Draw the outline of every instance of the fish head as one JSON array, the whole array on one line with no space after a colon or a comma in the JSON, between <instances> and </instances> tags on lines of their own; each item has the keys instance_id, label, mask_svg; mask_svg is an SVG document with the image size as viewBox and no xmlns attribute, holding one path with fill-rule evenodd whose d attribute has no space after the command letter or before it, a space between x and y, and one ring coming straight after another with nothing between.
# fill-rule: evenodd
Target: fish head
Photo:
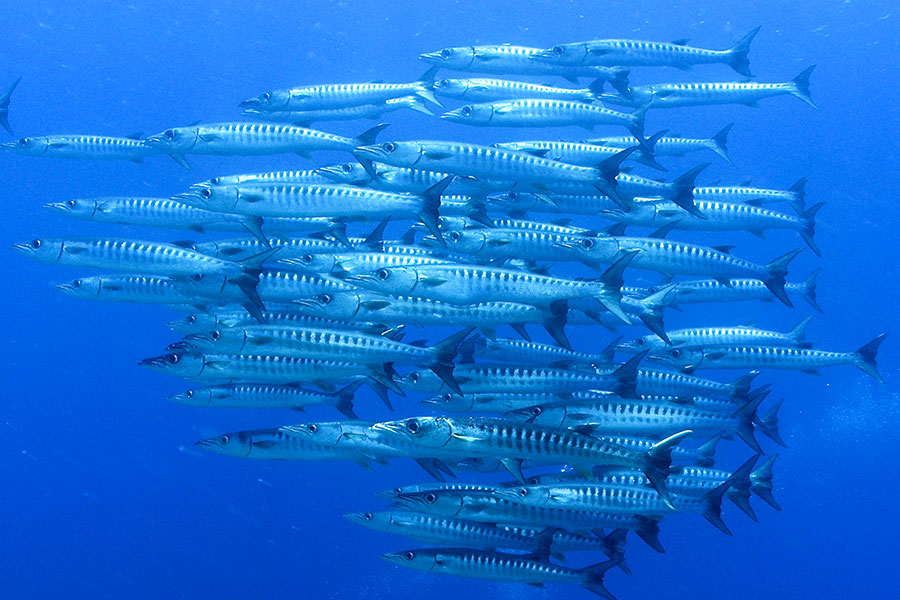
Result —
<instances>
[{"instance_id":1,"label":"fish head","mask_svg":"<svg viewBox=\"0 0 900 600\"><path fill-rule=\"evenodd\" d=\"M547 417L551 416L552 411L541 405L533 405L535 406L526 407L506 412L504 417L515 421L541 424L544 425L549 425ZM559 423L552 423L555 425Z\"/></svg>"},{"instance_id":2,"label":"fish head","mask_svg":"<svg viewBox=\"0 0 900 600\"><path fill-rule=\"evenodd\" d=\"M241 189L237 186L213 186L205 184L195 184L190 187L189 191L172 197L175 200L194 207L215 212L227 212L235 207L241 198ZM245 191L244 195L246 200L247 193Z\"/></svg>"},{"instance_id":3,"label":"fish head","mask_svg":"<svg viewBox=\"0 0 900 600\"><path fill-rule=\"evenodd\" d=\"M342 270L339 265L339 262L335 255L327 254L305 254L298 257L278 260L277 264L282 265L286 265L301 272L317 274L329 273Z\"/></svg>"},{"instance_id":4,"label":"fish head","mask_svg":"<svg viewBox=\"0 0 900 600\"><path fill-rule=\"evenodd\" d=\"M168 400L174 403L193 406L211 406L214 400L222 400L228 398L230 394L225 389L217 387L206 387L202 388L196 388L180 393L168 396Z\"/></svg>"},{"instance_id":5,"label":"fish head","mask_svg":"<svg viewBox=\"0 0 900 600\"><path fill-rule=\"evenodd\" d=\"M372 426L373 431L383 434L397 437L408 443L412 443L419 447L434 448L442 448L450 442L453 433L451 424L447 419L440 417L415 417L406 419L377 423Z\"/></svg>"},{"instance_id":6,"label":"fish head","mask_svg":"<svg viewBox=\"0 0 900 600\"><path fill-rule=\"evenodd\" d=\"M494 104L490 103L485 103L481 104L469 104L447 112L441 115L440 118L446 120L457 123L470 124L468 125L486 124L490 122L494 113Z\"/></svg>"},{"instance_id":7,"label":"fish head","mask_svg":"<svg viewBox=\"0 0 900 600\"><path fill-rule=\"evenodd\" d=\"M439 391L445 384L431 371L427 369L420 369L411 372L403 377L394 377L400 387L414 391L427 392Z\"/></svg>"},{"instance_id":8,"label":"fish head","mask_svg":"<svg viewBox=\"0 0 900 600\"><path fill-rule=\"evenodd\" d=\"M183 154L188 152L197 142L199 138L199 128L194 126L167 129L159 133L149 136L142 141L143 144L157 149L165 153L172 154Z\"/></svg>"},{"instance_id":9,"label":"fish head","mask_svg":"<svg viewBox=\"0 0 900 600\"><path fill-rule=\"evenodd\" d=\"M197 333L192 333L185 336L183 341L179 343L183 348L189 351L196 351L208 353L225 353L222 349L234 345L235 341L239 346L243 340L234 338L242 338L247 334L242 330L221 329Z\"/></svg>"},{"instance_id":10,"label":"fish head","mask_svg":"<svg viewBox=\"0 0 900 600\"><path fill-rule=\"evenodd\" d=\"M330 447L335 447L342 442L349 444L353 436L351 431L345 431L344 423L338 422L318 422L316 423L307 423L283 427L279 429L285 433L292 436L304 439L312 443Z\"/></svg>"},{"instance_id":11,"label":"fish head","mask_svg":"<svg viewBox=\"0 0 900 600\"><path fill-rule=\"evenodd\" d=\"M84 298L98 298L103 288L103 278L98 276L81 278L57 285L56 288L67 295Z\"/></svg>"},{"instance_id":12,"label":"fish head","mask_svg":"<svg viewBox=\"0 0 900 600\"><path fill-rule=\"evenodd\" d=\"M574 235L570 236L564 241L555 243L553 247L571 251L574 259L581 260L604 262L613 262L619 251L618 241L610 237L600 236L586 234L584 235Z\"/></svg>"},{"instance_id":13,"label":"fish head","mask_svg":"<svg viewBox=\"0 0 900 600\"><path fill-rule=\"evenodd\" d=\"M239 457L245 457L249 455L253 447L253 432L245 431L222 434L218 436L197 441L194 445L221 454Z\"/></svg>"},{"instance_id":14,"label":"fish head","mask_svg":"<svg viewBox=\"0 0 900 600\"><path fill-rule=\"evenodd\" d=\"M75 218L82 219L90 219L98 212L105 213L104 204L101 200L87 199L71 199L64 202L50 203L44 205L44 208Z\"/></svg>"},{"instance_id":15,"label":"fish head","mask_svg":"<svg viewBox=\"0 0 900 600\"><path fill-rule=\"evenodd\" d=\"M437 550L431 549L417 549L398 552L392 552L381 555L382 559L390 563L404 567L422 571L431 571L439 566L439 559Z\"/></svg>"},{"instance_id":16,"label":"fish head","mask_svg":"<svg viewBox=\"0 0 900 600\"><path fill-rule=\"evenodd\" d=\"M27 137L13 141L0 144L0 149L7 150L21 155L34 156L40 156L45 154L50 147L50 140L45 137Z\"/></svg>"},{"instance_id":17,"label":"fish head","mask_svg":"<svg viewBox=\"0 0 900 600\"><path fill-rule=\"evenodd\" d=\"M13 249L20 253L35 259L47 262L57 262L62 254L65 243L64 240L48 238L35 238L29 242L13 244Z\"/></svg>"},{"instance_id":18,"label":"fish head","mask_svg":"<svg viewBox=\"0 0 900 600\"><path fill-rule=\"evenodd\" d=\"M187 353L170 353L156 357L141 360L137 365L149 368L153 370L187 378L191 378L199 376L207 365L203 356L199 354Z\"/></svg>"},{"instance_id":19,"label":"fish head","mask_svg":"<svg viewBox=\"0 0 900 600\"><path fill-rule=\"evenodd\" d=\"M516 212L521 211L526 211L540 206L545 202L540 199L539 194L524 192L509 191L507 192L496 192L487 195L487 206L502 211ZM550 206L548 202L547 206Z\"/></svg>"},{"instance_id":20,"label":"fish head","mask_svg":"<svg viewBox=\"0 0 900 600\"><path fill-rule=\"evenodd\" d=\"M653 348L657 346L656 342L657 340L662 343L658 345L660 347L664 346L664 344L655 334L638 337L630 341L618 344L616 350L627 352L641 352L649 348Z\"/></svg>"},{"instance_id":21,"label":"fish head","mask_svg":"<svg viewBox=\"0 0 900 600\"><path fill-rule=\"evenodd\" d=\"M381 511L377 512L355 513L344 514L343 517L353 523L378 531L387 532L392 529L393 521L392 517L395 514L390 511Z\"/></svg>"},{"instance_id":22,"label":"fish head","mask_svg":"<svg viewBox=\"0 0 900 600\"><path fill-rule=\"evenodd\" d=\"M443 234L443 237L447 248L452 252L463 254L474 254L480 252L488 244L491 237L490 230L474 229L455 229Z\"/></svg>"},{"instance_id":23,"label":"fish head","mask_svg":"<svg viewBox=\"0 0 900 600\"><path fill-rule=\"evenodd\" d=\"M420 54L418 59L428 63L438 65L447 68L464 68L470 65L474 60L476 51L474 47L448 47L437 51Z\"/></svg>"},{"instance_id":24,"label":"fish head","mask_svg":"<svg viewBox=\"0 0 900 600\"><path fill-rule=\"evenodd\" d=\"M680 369L688 369L702 363L703 355L703 351L699 349L694 349L683 347L666 348L656 352L652 352L647 356L647 360L670 367Z\"/></svg>"},{"instance_id":25,"label":"fish head","mask_svg":"<svg viewBox=\"0 0 900 600\"><path fill-rule=\"evenodd\" d=\"M466 95L469 87L469 81L464 79L439 79L434 82L433 87L433 91L444 96L461 99Z\"/></svg>"},{"instance_id":26,"label":"fish head","mask_svg":"<svg viewBox=\"0 0 900 600\"><path fill-rule=\"evenodd\" d=\"M316 173L323 176L336 183L352 185L361 185L368 184L372 179L362 164L355 162L349 162L340 164L330 165L316 169Z\"/></svg>"},{"instance_id":27,"label":"fish head","mask_svg":"<svg viewBox=\"0 0 900 600\"><path fill-rule=\"evenodd\" d=\"M492 493L497 497L510 502L529 504L543 504L551 500L550 491L546 488L534 486L515 486L506 488L498 489Z\"/></svg>"},{"instance_id":28,"label":"fish head","mask_svg":"<svg viewBox=\"0 0 900 600\"><path fill-rule=\"evenodd\" d=\"M354 156L360 161L384 163L390 165L402 167L414 167L426 151L421 142L409 141L389 141L384 143L358 147L353 150Z\"/></svg>"},{"instance_id":29,"label":"fish head","mask_svg":"<svg viewBox=\"0 0 900 600\"><path fill-rule=\"evenodd\" d=\"M393 496L394 507L422 513L446 516L455 516L466 507L467 500L466 495L456 490L444 489L424 489L415 491L403 491Z\"/></svg>"},{"instance_id":30,"label":"fish head","mask_svg":"<svg viewBox=\"0 0 900 600\"><path fill-rule=\"evenodd\" d=\"M419 402L424 405L430 406L442 411L455 412L467 412L474 406L474 399L472 394L465 394L461 396L456 394L446 393L444 394L430 397Z\"/></svg>"},{"instance_id":31,"label":"fish head","mask_svg":"<svg viewBox=\"0 0 900 600\"><path fill-rule=\"evenodd\" d=\"M351 274L344 278L345 282L370 290L389 295L409 295L416 287L420 280L418 270L411 266L400 266L398 267L386 267L365 273Z\"/></svg>"},{"instance_id":32,"label":"fish head","mask_svg":"<svg viewBox=\"0 0 900 600\"><path fill-rule=\"evenodd\" d=\"M350 291L341 291L339 292L327 292L308 298L300 299L293 301L301 313L312 316L340 320L353 320L363 307L364 297L360 294Z\"/></svg>"},{"instance_id":33,"label":"fish head","mask_svg":"<svg viewBox=\"0 0 900 600\"><path fill-rule=\"evenodd\" d=\"M261 111L269 111L284 110L289 108L291 97L291 90L270 90L259 95L240 102L238 107L257 109Z\"/></svg>"},{"instance_id":34,"label":"fish head","mask_svg":"<svg viewBox=\"0 0 900 600\"><path fill-rule=\"evenodd\" d=\"M579 65L583 63L587 56L588 50L585 44L581 43L572 43L568 44L560 44L547 49L542 50L529 57L533 60L558 65Z\"/></svg>"},{"instance_id":35,"label":"fish head","mask_svg":"<svg viewBox=\"0 0 900 600\"><path fill-rule=\"evenodd\" d=\"M167 325L171 330L177 333L185 334L215 329L217 325L215 316L204 313L197 313L189 315L177 320L169 322Z\"/></svg>"},{"instance_id":36,"label":"fish head","mask_svg":"<svg viewBox=\"0 0 900 600\"><path fill-rule=\"evenodd\" d=\"M195 273L185 277L180 277L174 280L176 288L187 294L196 296L200 299L207 300L220 300L224 296L230 296L237 295L237 291L233 294L228 294L235 290L236 286L230 282L229 277L225 275L213 273ZM198 304L203 304L203 302L198 302Z\"/></svg>"}]
</instances>

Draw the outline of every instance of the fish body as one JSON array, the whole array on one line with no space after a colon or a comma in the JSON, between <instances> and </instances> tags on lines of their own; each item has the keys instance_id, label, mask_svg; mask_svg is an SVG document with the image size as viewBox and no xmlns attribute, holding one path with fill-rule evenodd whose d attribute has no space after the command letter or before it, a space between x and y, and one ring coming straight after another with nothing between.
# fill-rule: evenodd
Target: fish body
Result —
<instances>
[{"instance_id":1,"label":"fish body","mask_svg":"<svg viewBox=\"0 0 900 600\"><path fill-rule=\"evenodd\" d=\"M212 331L221 328L248 326L258 324L257 320L251 315L245 311L231 311L225 310L206 313L195 313L178 320L169 322L168 327L173 331L184 335ZM370 329L373 324L362 322L354 323L305 315L295 312L286 312L268 311L262 313L263 319L267 324L288 326L309 327L340 328L362 330Z\"/></svg>"},{"instance_id":2,"label":"fish body","mask_svg":"<svg viewBox=\"0 0 900 600\"><path fill-rule=\"evenodd\" d=\"M755 203L765 205L773 203L784 203L789 205L799 213L805 211L805 189L808 178L804 177L795 182L788 190L771 189L748 186L704 186L694 188L693 193L695 201L715 201L733 203Z\"/></svg>"},{"instance_id":3,"label":"fish body","mask_svg":"<svg viewBox=\"0 0 900 600\"><path fill-rule=\"evenodd\" d=\"M262 429L229 433L198 441L195 445L214 452L231 456L268 460L317 461L359 460L357 453L311 443L309 440L288 435L277 429Z\"/></svg>"},{"instance_id":4,"label":"fish body","mask_svg":"<svg viewBox=\"0 0 900 600\"><path fill-rule=\"evenodd\" d=\"M202 183L213 186L220 185L224 186L248 183L262 183L275 182L290 183L323 184L330 183L330 180L324 177L319 173L319 169L308 169L306 170L289 170L253 173L230 175L214 177Z\"/></svg>"},{"instance_id":5,"label":"fish body","mask_svg":"<svg viewBox=\"0 0 900 600\"><path fill-rule=\"evenodd\" d=\"M352 289L350 285L336 279L290 270L264 268L258 273L256 291L263 302L291 304L298 299L319 294ZM182 282L181 287L193 294L199 299L228 300L239 303L241 290L236 290L229 279L220 276L195 274Z\"/></svg>"},{"instance_id":6,"label":"fish body","mask_svg":"<svg viewBox=\"0 0 900 600\"><path fill-rule=\"evenodd\" d=\"M285 409L302 410L308 406L333 406L351 418L356 418L353 409L352 400L354 391L362 382L357 382L333 393L325 393L288 385L255 384L257 383L223 385L195 388L169 397L170 401L191 406L220 408Z\"/></svg>"},{"instance_id":7,"label":"fish body","mask_svg":"<svg viewBox=\"0 0 900 600\"><path fill-rule=\"evenodd\" d=\"M542 140L498 143L493 146L531 154L560 161L569 164L588 167L592 167L613 156L622 150L634 146L638 142L632 135L631 143L623 147L616 147L591 143L551 140ZM639 154L634 157L640 160Z\"/></svg>"},{"instance_id":8,"label":"fish body","mask_svg":"<svg viewBox=\"0 0 900 600\"><path fill-rule=\"evenodd\" d=\"M103 275L99 276L83 277L55 286L62 292L71 296L102 301L169 305L176 306L197 304L198 298L185 289L178 281L170 278L141 275ZM216 301L206 300L212 304Z\"/></svg>"},{"instance_id":9,"label":"fish body","mask_svg":"<svg viewBox=\"0 0 900 600\"><path fill-rule=\"evenodd\" d=\"M807 346L805 339L805 329L812 317L807 317L790 331L785 333L760 329L752 326L716 327L708 327L681 329L667 332L672 346L684 346L705 348L719 346L750 345L783 346ZM639 352L646 349L665 350L667 346L663 341L654 336L644 336L617 346L619 350Z\"/></svg>"},{"instance_id":10,"label":"fish body","mask_svg":"<svg viewBox=\"0 0 900 600\"><path fill-rule=\"evenodd\" d=\"M490 102L514 99L549 99L566 100L590 103L596 99L595 92L589 88L577 89L563 88L526 82L503 79L477 78L468 79L440 79L435 81L434 86L435 93L458 100L472 102Z\"/></svg>"},{"instance_id":11,"label":"fish body","mask_svg":"<svg viewBox=\"0 0 900 600\"><path fill-rule=\"evenodd\" d=\"M477 358L489 361L496 361L540 365L558 365L601 364L609 362L609 357L603 354L577 351L550 344L539 343L516 339L476 337L469 340L465 345L463 352L463 360Z\"/></svg>"},{"instance_id":12,"label":"fish body","mask_svg":"<svg viewBox=\"0 0 900 600\"><path fill-rule=\"evenodd\" d=\"M677 156L684 156L690 153L701 151L711 151L730 163L733 163L727 152L727 138L733 126L733 123L724 127L711 138L692 138L676 136L662 137L656 139L653 148L653 154L658 157ZM624 149L633 146L635 141L633 136L621 136L617 137L606 137L590 139L585 141L587 143L609 147Z\"/></svg>"},{"instance_id":13,"label":"fish body","mask_svg":"<svg viewBox=\"0 0 900 600\"><path fill-rule=\"evenodd\" d=\"M450 174L426 170L394 166L375 162L369 164L369 170L361 164L357 162L323 167L318 170L330 183L364 186L384 191L419 194L447 178ZM480 197L492 191L505 189L514 185L512 181L483 180L470 177L456 177L445 190L449 194L459 194Z\"/></svg>"},{"instance_id":14,"label":"fish body","mask_svg":"<svg viewBox=\"0 0 900 600\"><path fill-rule=\"evenodd\" d=\"M0 148L20 155L59 158L98 160L129 160L135 162L141 162L143 158L161 154L161 151L148 145L137 137L120 137L70 134L66 135L39 136L22 138L16 141L0 144Z\"/></svg>"},{"instance_id":15,"label":"fish body","mask_svg":"<svg viewBox=\"0 0 900 600\"><path fill-rule=\"evenodd\" d=\"M308 126L319 121L339 121L361 119L367 119L380 120L381 116L387 113L406 108L429 115L433 114L417 96L405 96L397 98L392 98L380 103L371 103L344 107L313 110L267 110L256 108L246 108L242 111L243 115L256 120L290 123L299 126Z\"/></svg>"}]
</instances>

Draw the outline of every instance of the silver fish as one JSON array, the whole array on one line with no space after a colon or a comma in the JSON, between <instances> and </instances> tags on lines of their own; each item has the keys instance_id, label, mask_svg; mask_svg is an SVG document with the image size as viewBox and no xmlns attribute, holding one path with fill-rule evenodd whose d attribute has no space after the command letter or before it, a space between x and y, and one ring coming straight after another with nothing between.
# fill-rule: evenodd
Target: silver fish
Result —
<instances>
[{"instance_id":1,"label":"silver fish","mask_svg":"<svg viewBox=\"0 0 900 600\"><path fill-rule=\"evenodd\" d=\"M16 88L21 80L19 76L0 96L0 124L10 135L14 135L8 119L10 99L13 92Z\"/></svg>"},{"instance_id":2,"label":"silver fish","mask_svg":"<svg viewBox=\"0 0 900 600\"><path fill-rule=\"evenodd\" d=\"M146 157L162 154L160 150L147 145L138 133L131 137L118 137L91 135L68 134L64 135L38 136L22 138L16 141L0 144L0 148L20 155L59 158L99 160L127 160L139 163Z\"/></svg>"},{"instance_id":3,"label":"silver fish","mask_svg":"<svg viewBox=\"0 0 900 600\"><path fill-rule=\"evenodd\" d=\"M212 386L192 389L168 397L169 401L190 406L225 408L282 408L303 411L304 407L316 405L332 406L351 419L357 419L352 401L356 390L363 382L357 381L331 393L326 393L304 389L294 386L262 384L239 384Z\"/></svg>"},{"instance_id":4,"label":"silver fish","mask_svg":"<svg viewBox=\"0 0 900 600\"><path fill-rule=\"evenodd\" d=\"M353 106L338 108L311 110L268 110L256 108L246 108L242 111L243 115L257 120L291 123L298 126L307 127L314 123L322 121L335 121L352 120L364 118L378 120L386 113L405 108L433 116L431 112L418 96L405 96L398 98L392 98L380 103L370 103Z\"/></svg>"}]
</instances>

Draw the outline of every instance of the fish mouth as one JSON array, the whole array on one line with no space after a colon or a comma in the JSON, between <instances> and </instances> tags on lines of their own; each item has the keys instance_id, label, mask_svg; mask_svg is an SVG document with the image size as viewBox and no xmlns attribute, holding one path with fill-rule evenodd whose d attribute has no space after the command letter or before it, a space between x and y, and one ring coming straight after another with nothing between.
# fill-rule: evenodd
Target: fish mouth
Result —
<instances>
[{"instance_id":1,"label":"fish mouth","mask_svg":"<svg viewBox=\"0 0 900 600\"><path fill-rule=\"evenodd\" d=\"M315 174L320 174L326 176L341 175L343 172L340 166L328 165L330 166L321 167L315 170Z\"/></svg>"},{"instance_id":2,"label":"fish mouth","mask_svg":"<svg viewBox=\"0 0 900 600\"><path fill-rule=\"evenodd\" d=\"M167 363L167 356L160 356L139 360L138 366L146 367L151 368L163 368Z\"/></svg>"},{"instance_id":3,"label":"fish mouth","mask_svg":"<svg viewBox=\"0 0 900 600\"><path fill-rule=\"evenodd\" d=\"M546 49L534 54L529 57L532 60L539 60L543 61L555 58L556 55L552 49Z\"/></svg>"},{"instance_id":4,"label":"fish mouth","mask_svg":"<svg viewBox=\"0 0 900 600\"><path fill-rule=\"evenodd\" d=\"M436 64L443 62L440 51L431 52L420 54L416 59L431 63Z\"/></svg>"},{"instance_id":5,"label":"fish mouth","mask_svg":"<svg viewBox=\"0 0 900 600\"><path fill-rule=\"evenodd\" d=\"M381 158L384 154L384 150L378 145L370 145L368 146L360 146L355 148L352 153L358 160L361 156L365 160Z\"/></svg>"},{"instance_id":6,"label":"fish mouth","mask_svg":"<svg viewBox=\"0 0 900 600\"><path fill-rule=\"evenodd\" d=\"M214 448L218 447L217 438L207 438L209 439L204 439L196 441L193 445L200 447L207 447Z\"/></svg>"},{"instance_id":7,"label":"fish mouth","mask_svg":"<svg viewBox=\"0 0 900 600\"><path fill-rule=\"evenodd\" d=\"M373 424L370 428L376 431L383 431L395 434L403 433L405 431L405 427L402 423L394 422L382 422Z\"/></svg>"},{"instance_id":8,"label":"fish mouth","mask_svg":"<svg viewBox=\"0 0 900 600\"><path fill-rule=\"evenodd\" d=\"M571 242L554 242L553 247L557 248L574 249L578 248L578 244Z\"/></svg>"},{"instance_id":9,"label":"fish mouth","mask_svg":"<svg viewBox=\"0 0 900 600\"><path fill-rule=\"evenodd\" d=\"M0 149L11 149L15 148L18 144L17 140L12 142L8 142L0 144Z\"/></svg>"},{"instance_id":10,"label":"fish mouth","mask_svg":"<svg viewBox=\"0 0 900 600\"><path fill-rule=\"evenodd\" d=\"M150 136L142 140L142 143L152 146L165 145L165 139L163 135L159 134Z\"/></svg>"},{"instance_id":11,"label":"fish mouth","mask_svg":"<svg viewBox=\"0 0 900 600\"><path fill-rule=\"evenodd\" d=\"M43 208L61 212L65 212L67 209L66 203L57 202L59 203L49 203L42 205Z\"/></svg>"},{"instance_id":12,"label":"fish mouth","mask_svg":"<svg viewBox=\"0 0 900 600\"><path fill-rule=\"evenodd\" d=\"M342 280L350 282L367 283L371 283L379 280L376 276L368 274L355 274L353 275L349 275Z\"/></svg>"},{"instance_id":13,"label":"fish mouth","mask_svg":"<svg viewBox=\"0 0 900 600\"><path fill-rule=\"evenodd\" d=\"M363 525L368 521L365 517L365 513L348 513L343 515L343 519L344 518L353 523Z\"/></svg>"},{"instance_id":14,"label":"fish mouth","mask_svg":"<svg viewBox=\"0 0 900 600\"><path fill-rule=\"evenodd\" d=\"M442 114L438 117L441 119L445 119L448 120L457 121L462 119L462 115L459 109L455 109Z\"/></svg>"},{"instance_id":15,"label":"fish mouth","mask_svg":"<svg viewBox=\"0 0 900 600\"><path fill-rule=\"evenodd\" d=\"M31 244L27 243L16 243L11 246L13 250L21 252L28 252L32 251Z\"/></svg>"},{"instance_id":16,"label":"fish mouth","mask_svg":"<svg viewBox=\"0 0 900 600\"><path fill-rule=\"evenodd\" d=\"M63 283L55 285L55 289L59 290L65 293L75 293L79 288L74 285L74 284L70 282L65 282L67 283Z\"/></svg>"},{"instance_id":17,"label":"fish mouth","mask_svg":"<svg viewBox=\"0 0 900 600\"><path fill-rule=\"evenodd\" d=\"M381 559L393 564L401 565L408 562L405 557L403 553L397 552L392 553L385 553L380 556Z\"/></svg>"},{"instance_id":18,"label":"fish mouth","mask_svg":"<svg viewBox=\"0 0 900 600\"><path fill-rule=\"evenodd\" d=\"M253 97L240 102L237 106L243 108L248 107L255 107L262 106L262 101L257 97Z\"/></svg>"},{"instance_id":19,"label":"fish mouth","mask_svg":"<svg viewBox=\"0 0 900 600\"><path fill-rule=\"evenodd\" d=\"M521 497L517 489L513 488L500 488L492 491L491 493L492 495L502 499L517 503L521 503Z\"/></svg>"},{"instance_id":20,"label":"fish mouth","mask_svg":"<svg viewBox=\"0 0 900 600\"><path fill-rule=\"evenodd\" d=\"M173 352L182 352L195 350L197 347L193 345L188 342L186 336L185 340L180 341L169 344L166 348L166 351Z\"/></svg>"},{"instance_id":21,"label":"fish mouth","mask_svg":"<svg viewBox=\"0 0 900 600\"><path fill-rule=\"evenodd\" d=\"M299 299L293 301L293 304L306 308L315 309L319 309L324 306L318 301L314 299Z\"/></svg>"},{"instance_id":22,"label":"fish mouth","mask_svg":"<svg viewBox=\"0 0 900 600\"><path fill-rule=\"evenodd\" d=\"M174 394L167 397L167 401L180 404L187 404L188 397L186 392L181 392L183 393ZM198 441L195 445L199 445Z\"/></svg>"},{"instance_id":23,"label":"fish mouth","mask_svg":"<svg viewBox=\"0 0 900 600\"><path fill-rule=\"evenodd\" d=\"M442 406L441 399L432 397L433 398L428 398L420 400L419 403L424 405L433 406Z\"/></svg>"},{"instance_id":24,"label":"fish mouth","mask_svg":"<svg viewBox=\"0 0 900 600\"><path fill-rule=\"evenodd\" d=\"M387 490L382 490L376 491L374 495L377 497L390 500L396 500L400 498L401 494L398 488Z\"/></svg>"}]
</instances>

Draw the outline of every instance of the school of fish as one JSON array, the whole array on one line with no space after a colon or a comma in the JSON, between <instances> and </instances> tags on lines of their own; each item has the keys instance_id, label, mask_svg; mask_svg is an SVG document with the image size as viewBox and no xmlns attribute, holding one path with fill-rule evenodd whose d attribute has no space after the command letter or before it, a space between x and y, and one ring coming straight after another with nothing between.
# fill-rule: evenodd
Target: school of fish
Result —
<instances>
[{"instance_id":1,"label":"school of fish","mask_svg":"<svg viewBox=\"0 0 900 600\"><path fill-rule=\"evenodd\" d=\"M760 370L787 369L813 373L828 366L853 365L880 381L875 359L883 334L854 351L820 350L806 339L807 316L791 331L771 331L734 320L675 330L665 328L665 311L689 304L805 301L817 312L816 274L788 282L788 270L801 245L759 265L731 252L732 246L710 247L669 239L681 231L753 233L789 229L818 257L814 226L822 203L806 204L804 177L787 190L695 183L706 163L664 181L651 174L665 170L666 157L705 153L727 162L728 124L708 139L646 134L645 116L665 108L756 103L785 94L817 108L809 94L810 67L789 82L753 82L747 55L757 28L724 51L690 45L618 39L565 43L546 49L507 45L445 48L418 56L432 67L411 83L322 84L267 91L239 103L249 121L175 127L150 136L45 135L0 144L4 151L30 156L141 161L163 154L189 169L188 156L347 153L348 162L303 170L218 176L170 198L112 197L73 199L45 205L49 210L83 221L237 235L168 244L112 237L45 237L17 244L14 249L33 259L100 271L57 286L64 294L92 300L160 304L190 313L168 325L184 337L140 366L186 379L193 387L169 400L193 406L300 410L313 405L332 406L341 419L301 423L276 415L282 426L225 433L196 443L206 450L234 457L299 461L352 461L366 467L411 458L434 480L380 492L390 504L381 510L344 515L358 525L407 537L422 546L381 556L389 563L433 573L529 584L573 583L612 599L604 581L609 568L632 573L625 561L626 538L637 537L661 553L660 524L673 513L696 513L730 536L721 513L724 498L756 521L753 495L780 511L773 493L773 454L764 456L760 434L783 446L769 387L752 385ZM375 118L406 108L432 116L444 101L464 102L439 117L463 125L494 128L603 127L624 135L578 140L499 141L491 146L440 140L376 140L388 125L378 124L351 138L309 128L312 123ZM631 69L716 65L733 68L741 82L630 85ZM406 417L385 421L359 418L355 396L362 385ZM722 439L740 439L749 449L742 465L718 465L714 452ZM594 347L573 348L566 333L573 326L598 332ZM624 285L632 271L657 272L662 280L655 288ZM0 124L10 135L9 104L18 79L0 97ZM604 557L581 569L565 565L565 555L579 552ZM430 341L404 339L420 326L444 332ZM572 87L511 79L507 76L558 78ZM701 377L721 368L740 372L729 381ZM583 271L580 277L559 275L559 262ZM533 341L534 325L546 331L545 341ZM438 71L458 71L462 78L438 78ZM391 240L395 222L407 231Z\"/></svg>"}]
</instances>

